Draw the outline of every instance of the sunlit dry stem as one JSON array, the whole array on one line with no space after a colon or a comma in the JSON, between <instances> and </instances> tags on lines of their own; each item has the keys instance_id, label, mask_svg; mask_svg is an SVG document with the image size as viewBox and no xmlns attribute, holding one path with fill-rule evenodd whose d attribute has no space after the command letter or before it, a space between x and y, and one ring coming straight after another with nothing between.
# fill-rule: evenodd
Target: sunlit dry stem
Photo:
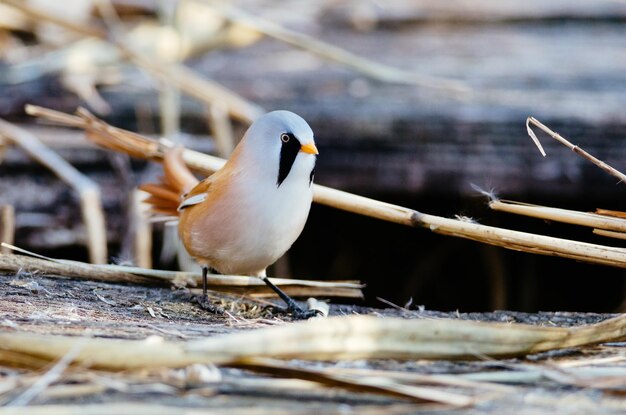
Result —
<instances>
[{"instance_id":1,"label":"sunlit dry stem","mask_svg":"<svg viewBox=\"0 0 626 415\"><path fill-rule=\"evenodd\" d=\"M594 234L602 236L607 237L618 239L626 240L626 232L610 231L603 229L594 229L593 232Z\"/></svg>"},{"instance_id":2,"label":"sunlit dry stem","mask_svg":"<svg viewBox=\"0 0 626 415\"><path fill-rule=\"evenodd\" d=\"M626 232L626 220L619 218L602 215L594 213L576 211L565 209L535 205L512 201L504 200L493 200L488 203L489 207L494 210L558 222L595 228L619 232Z\"/></svg>"}]
</instances>

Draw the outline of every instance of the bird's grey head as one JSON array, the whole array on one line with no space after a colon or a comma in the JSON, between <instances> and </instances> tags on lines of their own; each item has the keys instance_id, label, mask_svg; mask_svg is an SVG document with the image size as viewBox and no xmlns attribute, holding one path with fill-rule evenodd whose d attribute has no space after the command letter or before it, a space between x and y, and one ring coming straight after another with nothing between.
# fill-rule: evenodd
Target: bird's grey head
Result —
<instances>
[{"instance_id":1,"label":"bird's grey head","mask_svg":"<svg viewBox=\"0 0 626 415\"><path fill-rule=\"evenodd\" d=\"M305 120L293 112L282 110L270 112L257 119L249 128L244 139L247 141L246 146L250 157L254 157L256 166L266 166L275 176L276 183L279 188L289 175L308 175L309 185L313 178L315 159L318 152L315 146L313 131Z\"/></svg>"}]
</instances>

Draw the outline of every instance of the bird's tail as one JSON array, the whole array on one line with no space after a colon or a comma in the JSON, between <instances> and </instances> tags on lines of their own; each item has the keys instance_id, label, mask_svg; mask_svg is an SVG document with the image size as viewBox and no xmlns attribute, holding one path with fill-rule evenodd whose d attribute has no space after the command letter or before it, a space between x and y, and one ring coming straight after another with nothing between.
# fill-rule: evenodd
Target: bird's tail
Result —
<instances>
[{"instance_id":1,"label":"bird's tail","mask_svg":"<svg viewBox=\"0 0 626 415\"><path fill-rule=\"evenodd\" d=\"M191 172L184 161L182 156L184 148L180 147L169 149L165 154L163 161L163 168L164 174L160 179L160 183L147 183L139 186L140 189L150 194L146 201L151 207L153 213L170 216L178 216L177 209L182 200L182 196L187 193L200 182Z\"/></svg>"}]
</instances>

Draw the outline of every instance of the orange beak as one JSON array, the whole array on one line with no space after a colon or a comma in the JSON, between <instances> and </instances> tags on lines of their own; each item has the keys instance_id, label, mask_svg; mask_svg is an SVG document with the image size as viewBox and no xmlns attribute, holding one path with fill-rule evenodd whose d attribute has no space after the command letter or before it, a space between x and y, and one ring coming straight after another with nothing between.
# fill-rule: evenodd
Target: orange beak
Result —
<instances>
[{"instance_id":1,"label":"orange beak","mask_svg":"<svg viewBox=\"0 0 626 415\"><path fill-rule=\"evenodd\" d=\"M301 145L300 151L304 152L304 153L317 155L319 152L317 148L314 143L309 143Z\"/></svg>"}]
</instances>

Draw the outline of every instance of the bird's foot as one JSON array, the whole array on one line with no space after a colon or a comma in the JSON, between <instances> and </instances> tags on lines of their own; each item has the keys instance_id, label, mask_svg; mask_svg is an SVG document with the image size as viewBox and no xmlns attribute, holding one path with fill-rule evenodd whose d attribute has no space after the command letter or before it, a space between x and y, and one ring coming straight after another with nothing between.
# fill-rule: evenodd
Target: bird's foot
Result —
<instances>
[{"instance_id":1,"label":"bird's foot","mask_svg":"<svg viewBox=\"0 0 626 415\"><path fill-rule=\"evenodd\" d=\"M308 309L304 309L300 307L294 303L293 306L288 306L287 310L292 316L294 320L307 320L313 317L318 317L316 316L322 315L318 310Z\"/></svg>"},{"instance_id":2,"label":"bird's foot","mask_svg":"<svg viewBox=\"0 0 626 415\"><path fill-rule=\"evenodd\" d=\"M192 297L192 301L196 303L204 310L217 315L222 315L225 313L223 308L215 305L208 299L206 295L196 295Z\"/></svg>"},{"instance_id":3,"label":"bird's foot","mask_svg":"<svg viewBox=\"0 0 626 415\"><path fill-rule=\"evenodd\" d=\"M291 314L295 320L303 320L325 314L323 312L317 309L303 309L289 296L269 280L265 275L259 278L261 278L266 284L269 287L286 303L287 307L287 313Z\"/></svg>"},{"instance_id":4,"label":"bird's foot","mask_svg":"<svg viewBox=\"0 0 626 415\"><path fill-rule=\"evenodd\" d=\"M315 317L323 315L322 311L315 309L305 309L301 307L292 299L288 296L289 300L285 300L287 307L286 312L292 316L294 320L306 320Z\"/></svg>"}]
</instances>

